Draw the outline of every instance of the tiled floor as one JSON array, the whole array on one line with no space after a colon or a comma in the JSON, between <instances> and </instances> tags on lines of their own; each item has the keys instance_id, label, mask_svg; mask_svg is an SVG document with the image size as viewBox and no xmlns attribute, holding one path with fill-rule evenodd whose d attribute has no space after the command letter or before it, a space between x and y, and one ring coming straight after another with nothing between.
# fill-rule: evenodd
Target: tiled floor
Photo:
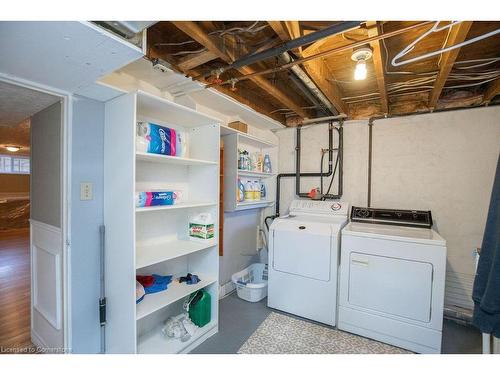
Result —
<instances>
[{"instance_id":1,"label":"tiled floor","mask_svg":"<svg viewBox=\"0 0 500 375\"><path fill-rule=\"evenodd\" d=\"M241 346L265 319L272 310L267 307L266 300L261 301L257 303L251 303L241 300L234 293L220 301L220 317L219 332L194 350L192 353L197 354L223 354L236 353ZM448 354L472 354L481 352L481 335L475 328L460 325L452 321L444 320L443 335L442 352Z\"/></svg>"}]
</instances>

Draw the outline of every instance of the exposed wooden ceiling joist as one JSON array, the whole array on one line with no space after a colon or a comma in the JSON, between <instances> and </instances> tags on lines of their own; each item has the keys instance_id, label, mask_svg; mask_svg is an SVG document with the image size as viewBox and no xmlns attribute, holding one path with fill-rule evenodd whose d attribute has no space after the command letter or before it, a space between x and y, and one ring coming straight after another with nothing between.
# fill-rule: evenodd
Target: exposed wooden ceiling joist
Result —
<instances>
[{"instance_id":1,"label":"exposed wooden ceiling joist","mask_svg":"<svg viewBox=\"0 0 500 375\"><path fill-rule=\"evenodd\" d=\"M432 91L430 95L429 104L429 108L435 108L447 79L460 52L460 47L444 53L442 55L439 71ZM465 40L473 22L469 21L464 21L452 27L449 33L448 40L445 44L444 47L452 46L462 42Z\"/></svg>"},{"instance_id":2,"label":"exposed wooden ceiling joist","mask_svg":"<svg viewBox=\"0 0 500 375\"><path fill-rule=\"evenodd\" d=\"M382 113L387 114L389 113L388 101L386 83L384 68L384 59L382 54L381 41L377 40L370 43L371 47L373 51L373 58L372 56L377 83L380 95L381 107ZM382 32L379 24L375 21L367 21L368 33L369 37L380 35Z\"/></svg>"},{"instance_id":3,"label":"exposed wooden ceiling joist","mask_svg":"<svg viewBox=\"0 0 500 375\"><path fill-rule=\"evenodd\" d=\"M214 52L208 50L203 52L189 56L184 58L179 61L178 66L183 70L188 71L215 59L218 57Z\"/></svg>"},{"instance_id":4,"label":"exposed wooden ceiling joist","mask_svg":"<svg viewBox=\"0 0 500 375\"><path fill-rule=\"evenodd\" d=\"M200 44L205 47L219 58L223 60L227 63L231 63L232 62L228 55L225 53L217 40L209 35L204 29L195 22L191 21L171 21L175 26L193 39Z\"/></svg>"},{"instance_id":5,"label":"exposed wooden ceiling joist","mask_svg":"<svg viewBox=\"0 0 500 375\"><path fill-rule=\"evenodd\" d=\"M490 83L487 87L483 95L483 103L488 103L496 96L500 94L500 78L497 78L497 79L491 82Z\"/></svg>"},{"instance_id":6,"label":"exposed wooden ceiling joist","mask_svg":"<svg viewBox=\"0 0 500 375\"><path fill-rule=\"evenodd\" d=\"M237 56L230 56L231 51L224 51L217 41L210 37L204 29L195 22L189 21L173 21L172 23L181 30L227 63L232 63ZM265 79L265 77L257 76L251 79L263 89L267 91L271 95L282 104L302 117L308 117L307 112L301 108L301 106L291 99L289 93L285 92ZM256 73L254 69L248 66L237 69L241 74L249 74Z\"/></svg>"}]
</instances>

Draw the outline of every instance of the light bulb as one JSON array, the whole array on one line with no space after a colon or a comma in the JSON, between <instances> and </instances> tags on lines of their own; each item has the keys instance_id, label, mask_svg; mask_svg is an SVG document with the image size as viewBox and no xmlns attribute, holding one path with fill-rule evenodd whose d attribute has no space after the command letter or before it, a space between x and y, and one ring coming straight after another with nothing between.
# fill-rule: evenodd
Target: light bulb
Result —
<instances>
[{"instance_id":1,"label":"light bulb","mask_svg":"<svg viewBox=\"0 0 500 375\"><path fill-rule=\"evenodd\" d=\"M11 152L16 152L20 150L20 147L16 146L7 146L6 149Z\"/></svg>"},{"instance_id":2,"label":"light bulb","mask_svg":"<svg viewBox=\"0 0 500 375\"><path fill-rule=\"evenodd\" d=\"M358 62L357 62L354 74L354 79L357 80L362 80L366 79L367 74L366 63L364 60L358 60Z\"/></svg>"}]
</instances>

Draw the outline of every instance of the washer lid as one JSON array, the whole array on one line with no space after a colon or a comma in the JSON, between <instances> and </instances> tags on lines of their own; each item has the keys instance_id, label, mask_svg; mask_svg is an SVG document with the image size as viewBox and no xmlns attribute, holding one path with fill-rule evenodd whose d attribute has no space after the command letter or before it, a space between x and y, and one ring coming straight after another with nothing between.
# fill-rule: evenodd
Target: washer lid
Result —
<instances>
[{"instance_id":1,"label":"washer lid","mask_svg":"<svg viewBox=\"0 0 500 375\"><path fill-rule=\"evenodd\" d=\"M292 214L280 217L274 220L271 226L271 230L294 230L302 225L307 225L311 228L315 228L315 231L319 232L321 231L326 232L334 236L338 235L341 229L347 222L347 218L342 216L326 216L304 215L295 215Z\"/></svg>"},{"instance_id":2,"label":"washer lid","mask_svg":"<svg viewBox=\"0 0 500 375\"><path fill-rule=\"evenodd\" d=\"M406 227L394 225L370 224L350 222L342 231L342 235L350 235L354 236L385 239L399 241L427 244L442 246L446 246L446 240L435 231L433 229Z\"/></svg>"}]
</instances>

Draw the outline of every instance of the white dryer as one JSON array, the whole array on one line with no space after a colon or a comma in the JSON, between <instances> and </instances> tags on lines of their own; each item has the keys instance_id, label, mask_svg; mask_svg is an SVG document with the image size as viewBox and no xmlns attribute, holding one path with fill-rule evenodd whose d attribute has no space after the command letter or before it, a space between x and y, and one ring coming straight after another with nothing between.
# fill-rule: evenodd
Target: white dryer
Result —
<instances>
[{"instance_id":1,"label":"white dryer","mask_svg":"<svg viewBox=\"0 0 500 375\"><path fill-rule=\"evenodd\" d=\"M347 331L420 353L440 353L441 346L446 260L446 241L432 228L432 219L429 211L414 211L369 209L352 207L351 220L359 221L350 223L342 230L342 242L340 272L338 329Z\"/></svg>"},{"instance_id":2,"label":"white dryer","mask_svg":"<svg viewBox=\"0 0 500 375\"><path fill-rule=\"evenodd\" d=\"M334 326L336 322L338 268L340 245L340 230L347 223L348 215L348 204L342 202L324 201L294 200L291 205L289 215L275 219L270 228L269 235L269 268L268 291L268 306L280 310L319 322Z\"/></svg>"}]
</instances>

